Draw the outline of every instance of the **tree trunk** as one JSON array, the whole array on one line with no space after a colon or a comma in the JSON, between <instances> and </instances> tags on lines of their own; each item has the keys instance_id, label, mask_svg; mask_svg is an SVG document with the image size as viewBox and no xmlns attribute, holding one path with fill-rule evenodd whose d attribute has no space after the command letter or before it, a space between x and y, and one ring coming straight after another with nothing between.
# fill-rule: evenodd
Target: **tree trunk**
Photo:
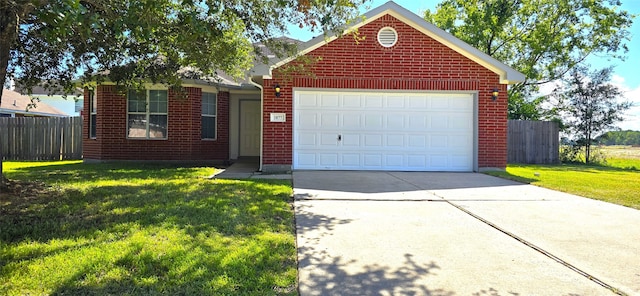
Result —
<instances>
[{"instance_id":1,"label":"tree trunk","mask_svg":"<svg viewBox=\"0 0 640 296\"><path fill-rule=\"evenodd\" d=\"M11 49L15 40L16 40L18 34L17 29L18 15L9 7L2 7L5 9L0 9L0 81L1 82L4 90L4 84L6 80L7 72ZM2 135L0 135L0 193L6 188L6 180L3 173L3 165L2 139ZM2 92L0 92L0 105L2 101Z\"/></svg>"}]
</instances>

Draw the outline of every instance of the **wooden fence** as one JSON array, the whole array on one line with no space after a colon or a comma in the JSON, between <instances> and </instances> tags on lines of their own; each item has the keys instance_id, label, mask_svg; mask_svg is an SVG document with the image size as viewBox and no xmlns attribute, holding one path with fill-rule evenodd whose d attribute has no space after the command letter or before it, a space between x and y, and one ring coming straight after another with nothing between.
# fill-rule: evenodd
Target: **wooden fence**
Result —
<instances>
[{"instance_id":1,"label":"wooden fence","mask_svg":"<svg viewBox=\"0 0 640 296\"><path fill-rule=\"evenodd\" d=\"M559 157L559 127L557 122L542 121L509 120L508 125L508 134L507 138L508 142L508 163L539 164L555 164L560 162Z\"/></svg>"},{"instance_id":2,"label":"wooden fence","mask_svg":"<svg viewBox=\"0 0 640 296\"><path fill-rule=\"evenodd\" d=\"M0 118L0 149L2 149L3 160L65 160L82 159L82 117L24 117L6 118Z\"/></svg>"}]
</instances>

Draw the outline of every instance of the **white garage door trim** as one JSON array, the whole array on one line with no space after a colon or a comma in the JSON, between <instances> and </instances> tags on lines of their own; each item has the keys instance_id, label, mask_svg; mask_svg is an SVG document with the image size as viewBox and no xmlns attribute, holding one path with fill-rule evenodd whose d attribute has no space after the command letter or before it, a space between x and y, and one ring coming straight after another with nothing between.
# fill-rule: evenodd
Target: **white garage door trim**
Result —
<instances>
[{"instance_id":1,"label":"white garage door trim","mask_svg":"<svg viewBox=\"0 0 640 296\"><path fill-rule=\"evenodd\" d=\"M302 170L373 170L396 171L477 171L477 107L476 92L427 92L317 89L297 88L294 90L293 115L293 169Z\"/></svg>"}]
</instances>

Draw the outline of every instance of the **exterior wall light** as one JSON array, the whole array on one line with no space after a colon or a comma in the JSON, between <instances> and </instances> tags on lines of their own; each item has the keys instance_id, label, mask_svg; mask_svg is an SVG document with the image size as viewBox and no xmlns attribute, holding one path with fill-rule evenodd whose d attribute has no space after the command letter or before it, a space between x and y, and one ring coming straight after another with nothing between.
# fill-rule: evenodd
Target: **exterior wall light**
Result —
<instances>
[{"instance_id":1,"label":"exterior wall light","mask_svg":"<svg viewBox=\"0 0 640 296\"><path fill-rule=\"evenodd\" d=\"M275 95L276 97L280 97L281 95L281 88L279 84L276 84L274 87L275 91Z\"/></svg>"},{"instance_id":2,"label":"exterior wall light","mask_svg":"<svg viewBox=\"0 0 640 296\"><path fill-rule=\"evenodd\" d=\"M499 89L495 88L492 90L492 94L491 99L494 101L496 101L498 97L499 93Z\"/></svg>"}]
</instances>

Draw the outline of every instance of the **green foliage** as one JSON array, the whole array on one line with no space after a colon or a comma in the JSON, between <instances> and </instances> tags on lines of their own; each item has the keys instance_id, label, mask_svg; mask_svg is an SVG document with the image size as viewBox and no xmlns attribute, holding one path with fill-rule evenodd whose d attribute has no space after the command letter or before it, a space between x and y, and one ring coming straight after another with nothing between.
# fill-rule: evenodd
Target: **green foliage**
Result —
<instances>
[{"instance_id":1,"label":"green foliage","mask_svg":"<svg viewBox=\"0 0 640 296\"><path fill-rule=\"evenodd\" d=\"M573 143L573 144L562 145L560 148L559 158L562 163L573 164L586 162L586 150L585 146ZM589 154L589 163L594 164L606 164L608 160L606 154L597 147L599 146L591 146Z\"/></svg>"},{"instance_id":2,"label":"green foliage","mask_svg":"<svg viewBox=\"0 0 640 296\"><path fill-rule=\"evenodd\" d=\"M634 131L629 130L625 131L609 131L604 134L600 136L596 139L600 144L609 145L640 145L640 131Z\"/></svg>"},{"instance_id":3,"label":"green foliage","mask_svg":"<svg viewBox=\"0 0 640 296\"><path fill-rule=\"evenodd\" d=\"M542 105L544 100L531 98L541 84L559 79L590 55L599 54L621 59L627 51L625 42L629 40L633 15L619 9L620 0L591 1L573 0L443 0L434 12L426 10L425 19L526 75L525 82L513 85L509 90L510 101L509 114L510 119L534 119L543 116Z\"/></svg>"},{"instance_id":4,"label":"green foliage","mask_svg":"<svg viewBox=\"0 0 640 296\"><path fill-rule=\"evenodd\" d=\"M214 83L219 81L219 70L236 78L243 77L256 60L269 61L258 44L264 45L278 57L291 55L296 52L296 47L280 37L286 34L288 23L325 32L342 31L345 23L357 14L357 6L367 0L281 0L275 1L253 0L142 0L138 1L118 0L95 0L91 1L71 0L21 0L17 1L3 1L0 5L0 81L3 85L9 78L28 91L39 84L51 92L63 91L68 94L73 93L79 81L84 85L109 80L127 88L142 88L146 82L161 83L177 88L183 79L203 79ZM3 186L2 153L0 149L0 191Z\"/></svg>"},{"instance_id":5,"label":"green foliage","mask_svg":"<svg viewBox=\"0 0 640 296\"><path fill-rule=\"evenodd\" d=\"M247 0L206 1L200 0L146 0L142 1L102 0L91 1L69 0L49 1L13 1L0 6L0 14L9 16L8 23L17 24L18 29L13 32L3 32L6 38L0 39L2 51L10 51L11 55L8 65L8 76L28 88L40 83L44 80L48 82L47 87L71 90L75 79L80 78L86 81L94 79L107 79L127 86L139 84L142 77L154 82L178 86L181 78L215 78L218 70L237 78L243 77L255 60L255 55L262 55L257 43L265 45L278 56L290 55L295 51L295 47L279 38L287 32L287 26L292 23L326 32L341 30L344 22L355 15L361 0L277 1ZM185 68L190 71L178 71Z\"/></svg>"},{"instance_id":6,"label":"green foliage","mask_svg":"<svg viewBox=\"0 0 640 296\"><path fill-rule=\"evenodd\" d=\"M26 186L22 197L0 196L0 294L5 295L273 295L295 295L297 270L293 214L291 203L291 189L289 181L248 181L210 180L202 177L212 174L215 169L166 165L115 164L85 164L77 162L59 162L26 163L8 162L6 174L13 180L24 181L38 179L53 187L32 193Z\"/></svg>"},{"instance_id":7,"label":"green foliage","mask_svg":"<svg viewBox=\"0 0 640 296\"><path fill-rule=\"evenodd\" d=\"M563 89L553 95L563 107L564 121L567 127L566 131L573 139L572 145L585 150L584 159L586 163L592 162L591 147L595 143L596 136L609 129L615 127L616 123L623 120L622 113L632 105L628 102L619 103L618 99L622 97L622 92L615 86L609 83L613 68L607 68L589 73L586 67L580 66L572 69L570 77L564 80Z\"/></svg>"}]
</instances>

